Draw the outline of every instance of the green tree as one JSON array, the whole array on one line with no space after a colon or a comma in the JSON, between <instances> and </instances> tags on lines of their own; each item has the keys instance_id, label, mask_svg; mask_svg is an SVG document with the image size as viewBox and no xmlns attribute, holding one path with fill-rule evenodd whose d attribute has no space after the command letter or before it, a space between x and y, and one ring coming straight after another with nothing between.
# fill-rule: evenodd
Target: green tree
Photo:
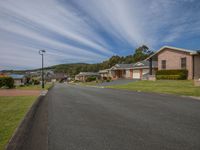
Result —
<instances>
[{"instance_id":1,"label":"green tree","mask_svg":"<svg viewBox=\"0 0 200 150\"><path fill-rule=\"evenodd\" d=\"M141 61L145 59L150 55L152 54L152 51L145 45L143 45L139 47L135 50L135 52L133 56L135 62Z\"/></svg>"}]
</instances>

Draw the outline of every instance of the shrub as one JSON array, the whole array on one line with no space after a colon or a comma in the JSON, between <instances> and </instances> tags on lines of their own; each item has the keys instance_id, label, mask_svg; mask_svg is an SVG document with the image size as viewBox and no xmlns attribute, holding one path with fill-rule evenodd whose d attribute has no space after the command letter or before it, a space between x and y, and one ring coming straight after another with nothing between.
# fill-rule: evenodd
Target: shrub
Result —
<instances>
[{"instance_id":1,"label":"shrub","mask_svg":"<svg viewBox=\"0 0 200 150\"><path fill-rule=\"evenodd\" d=\"M87 76L86 82L89 82L97 80L96 79L96 77L94 76L89 76L88 78Z\"/></svg>"},{"instance_id":2,"label":"shrub","mask_svg":"<svg viewBox=\"0 0 200 150\"><path fill-rule=\"evenodd\" d=\"M186 70L160 70L156 72L156 79L159 80L186 80L188 76L188 71Z\"/></svg>"},{"instance_id":3,"label":"shrub","mask_svg":"<svg viewBox=\"0 0 200 150\"><path fill-rule=\"evenodd\" d=\"M103 80L107 80L107 77L103 77Z\"/></svg>"},{"instance_id":4,"label":"shrub","mask_svg":"<svg viewBox=\"0 0 200 150\"><path fill-rule=\"evenodd\" d=\"M40 81L36 79L32 79L31 83L34 85L39 85L40 83Z\"/></svg>"},{"instance_id":5,"label":"shrub","mask_svg":"<svg viewBox=\"0 0 200 150\"><path fill-rule=\"evenodd\" d=\"M107 78L106 82L110 82L109 78L108 80Z\"/></svg>"},{"instance_id":6,"label":"shrub","mask_svg":"<svg viewBox=\"0 0 200 150\"><path fill-rule=\"evenodd\" d=\"M180 76L178 75L158 75L156 76L157 80L180 80Z\"/></svg>"},{"instance_id":7,"label":"shrub","mask_svg":"<svg viewBox=\"0 0 200 150\"><path fill-rule=\"evenodd\" d=\"M14 86L14 82L13 78L9 77L0 77L0 87L3 87L4 86L9 88L13 88Z\"/></svg>"}]
</instances>

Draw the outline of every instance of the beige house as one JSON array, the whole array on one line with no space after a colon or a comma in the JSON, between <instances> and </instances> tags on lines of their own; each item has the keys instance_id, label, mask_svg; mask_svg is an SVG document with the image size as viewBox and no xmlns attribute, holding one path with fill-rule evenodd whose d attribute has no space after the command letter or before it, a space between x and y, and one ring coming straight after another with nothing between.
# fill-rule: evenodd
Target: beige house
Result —
<instances>
[{"instance_id":1,"label":"beige house","mask_svg":"<svg viewBox=\"0 0 200 150\"><path fill-rule=\"evenodd\" d=\"M119 79L142 79L147 78L147 77L149 74L149 61L141 61L134 64L117 64L112 67L109 69L104 70L100 70L99 72L102 78L105 77L110 77L114 80ZM153 73L154 75L157 70L157 62L153 61L152 67Z\"/></svg>"},{"instance_id":2,"label":"beige house","mask_svg":"<svg viewBox=\"0 0 200 150\"><path fill-rule=\"evenodd\" d=\"M106 78L111 77L111 70L110 69L106 69L104 70L100 70L99 72L101 79L102 79Z\"/></svg>"},{"instance_id":3,"label":"beige house","mask_svg":"<svg viewBox=\"0 0 200 150\"><path fill-rule=\"evenodd\" d=\"M94 77L99 78L100 74L95 72L81 72L75 76L75 80L79 81L84 82L86 81L88 77Z\"/></svg>"},{"instance_id":4,"label":"beige house","mask_svg":"<svg viewBox=\"0 0 200 150\"><path fill-rule=\"evenodd\" d=\"M26 76L24 75L15 74L12 74L8 75L8 76L13 78L14 82L15 87L16 86L25 85L25 84L27 80Z\"/></svg>"},{"instance_id":5,"label":"beige house","mask_svg":"<svg viewBox=\"0 0 200 150\"><path fill-rule=\"evenodd\" d=\"M200 78L200 52L196 51L179 48L167 46L165 46L163 47L155 53L146 59L147 60L149 60L150 64L149 68L150 70L150 75L152 75L152 61L158 61L158 70L181 69L187 69L188 71L188 79L191 79Z\"/></svg>"}]
</instances>

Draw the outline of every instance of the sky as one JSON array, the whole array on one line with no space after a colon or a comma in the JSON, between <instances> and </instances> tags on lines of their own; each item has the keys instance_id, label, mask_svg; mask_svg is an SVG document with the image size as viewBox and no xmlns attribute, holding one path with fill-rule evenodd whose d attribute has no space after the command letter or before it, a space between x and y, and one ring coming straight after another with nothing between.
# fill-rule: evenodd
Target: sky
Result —
<instances>
[{"instance_id":1,"label":"sky","mask_svg":"<svg viewBox=\"0 0 200 150\"><path fill-rule=\"evenodd\" d=\"M135 48L144 44L148 46L151 50L156 50L165 45L172 46L194 50L200 49L200 0L0 0L0 70L11 69L31 69L41 67L41 57L37 51L41 49L46 49L45 58L45 66L49 66L58 64L73 63L96 63L107 59L113 55L118 55L122 56L129 55L134 53Z\"/></svg>"}]
</instances>

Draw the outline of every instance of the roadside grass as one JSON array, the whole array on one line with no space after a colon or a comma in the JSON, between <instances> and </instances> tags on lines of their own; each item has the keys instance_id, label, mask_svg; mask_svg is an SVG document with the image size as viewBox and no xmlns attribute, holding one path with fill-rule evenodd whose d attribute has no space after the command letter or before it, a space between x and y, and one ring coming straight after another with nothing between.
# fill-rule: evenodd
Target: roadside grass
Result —
<instances>
[{"instance_id":1,"label":"roadside grass","mask_svg":"<svg viewBox=\"0 0 200 150\"><path fill-rule=\"evenodd\" d=\"M94 82L79 82L79 85L87 85L94 86L98 84L95 80Z\"/></svg>"},{"instance_id":2,"label":"roadside grass","mask_svg":"<svg viewBox=\"0 0 200 150\"><path fill-rule=\"evenodd\" d=\"M132 82L124 85L120 85L108 86L108 88L121 89L131 90L136 91L150 92L161 93L172 94L190 96L200 96L200 87L196 87L193 85L193 81L189 80L159 80L155 81L142 81Z\"/></svg>"},{"instance_id":3,"label":"roadside grass","mask_svg":"<svg viewBox=\"0 0 200 150\"><path fill-rule=\"evenodd\" d=\"M0 150L4 150L5 147L12 135L15 130L22 119L25 115L28 110L36 99L38 97L34 96L16 96L10 97L12 96L7 97L3 96L0 96Z\"/></svg>"},{"instance_id":4,"label":"roadside grass","mask_svg":"<svg viewBox=\"0 0 200 150\"><path fill-rule=\"evenodd\" d=\"M16 89L27 90L42 90L41 85L27 85L23 86L16 86ZM54 85L50 83L46 84L45 85L45 90L47 90Z\"/></svg>"}]
</instances>

